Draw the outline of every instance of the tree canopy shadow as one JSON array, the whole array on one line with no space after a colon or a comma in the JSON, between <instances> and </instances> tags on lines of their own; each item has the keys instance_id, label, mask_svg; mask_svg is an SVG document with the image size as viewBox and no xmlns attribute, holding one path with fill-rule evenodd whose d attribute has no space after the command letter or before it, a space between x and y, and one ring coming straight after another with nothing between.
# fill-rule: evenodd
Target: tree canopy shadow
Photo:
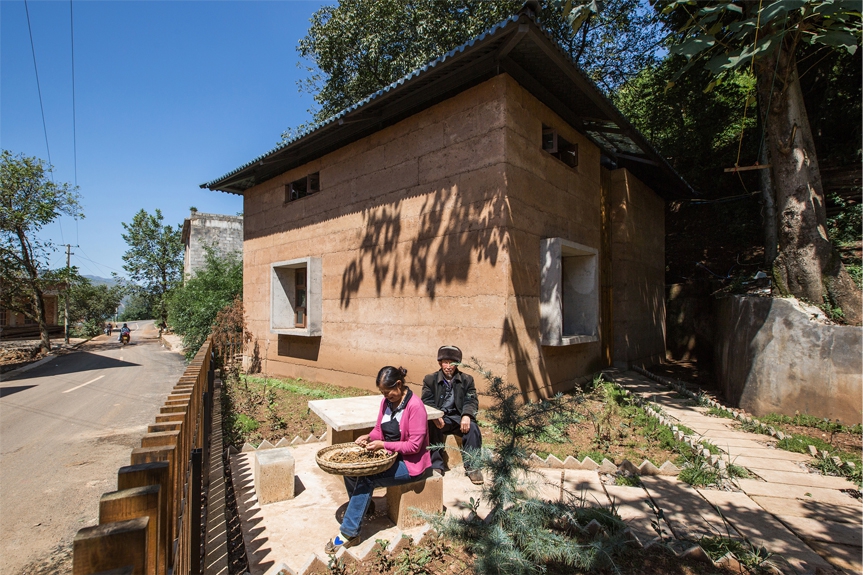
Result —
<instances>
[{"instance_id":1,"label":"tree canopy shadow","mask_svg":"<svg viewBox=\"0 0 863 575\"><path fill-rule=\"evenodd\" d=\"M436 297L438 285L467 281L472 264L488 261L494 267L506 242L506 234L502 225L507 209L503 193L490 194L472 203L465 203L456 184L433 191L422 203L415 229L411 220L403 215L404 201L400 199L364 211L363 235L358 250L343 272L340 302L341 308L348 308L368 277L374 281L376 293L380 297L385 285L401 293L409 286L433 299Z\"/></svg>"}]
</instances>

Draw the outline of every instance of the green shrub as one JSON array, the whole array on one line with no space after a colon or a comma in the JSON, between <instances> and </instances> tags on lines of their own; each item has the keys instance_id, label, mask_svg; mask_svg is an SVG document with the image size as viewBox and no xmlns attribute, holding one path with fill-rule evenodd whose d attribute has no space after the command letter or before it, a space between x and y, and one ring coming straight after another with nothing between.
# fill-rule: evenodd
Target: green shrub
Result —
<instances>
[{"instance_id":1,"label":"green shrub","mask_svg":"<svg viewBox=\"0 0 863 575\"><path fill-rule=\"evenodd\" d=\"M177 334L182 335L187 359L192 358L209 335L217 315L221 310L231 305L235 298L242 294L243 280L243 264L237 253L221 256L211 248L206 248L206 265L182 286L172 292L168 300L168 322Z\"/></svg>"}]
</instances>

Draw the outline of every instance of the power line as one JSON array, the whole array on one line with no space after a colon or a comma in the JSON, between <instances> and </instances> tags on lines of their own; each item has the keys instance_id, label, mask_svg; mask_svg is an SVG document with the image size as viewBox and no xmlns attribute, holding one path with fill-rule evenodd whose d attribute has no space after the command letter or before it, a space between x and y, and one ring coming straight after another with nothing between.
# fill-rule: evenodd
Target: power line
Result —
<instances>
[{"instance_id":1,"label":"power line","mask_svg":"<svg viewBox=\"0 0 863 575\"><path fill-rule=\"evenodd\" d=\"M44 109L36 61L35 49L31 25L27 0L24 0L25 10L27 19L29 36L30 36L31 49L33 60L37 84L37 88L43 124L43 130L46 144L46 148L48 157L49 171L53 183L53 175L53 167L51 162L50 149L48 142L47 129L45 118Z\"/></svg>"},{"instance_id":2,"label":"power line","mask_svg":"<svg viewBox=\"0 0 863 575\"><path fill-rule=\"evenodd\" d=\"M107 269L121 273L125 273L123 271L101 263L91 259L81 247L77 245L77 247L85 257L78 255L79 259L85 259L101 267L107 268Z\"/></svg>"},{"instance_id":3,"label":"power line","mask_svg":"<svg viewBox=\"0 0 863 575\"><path fill-rule=\"evenodd\" d=\"M72 86L73 143L74 173L74 183L77 188L77 149L76 126L76 111L75 88L75 68L74 45L73 5L73 1L70 0L70 32L71 54ZM77 217L76 219L76 233L77 231Z\"/></svg>"}]
</instances>

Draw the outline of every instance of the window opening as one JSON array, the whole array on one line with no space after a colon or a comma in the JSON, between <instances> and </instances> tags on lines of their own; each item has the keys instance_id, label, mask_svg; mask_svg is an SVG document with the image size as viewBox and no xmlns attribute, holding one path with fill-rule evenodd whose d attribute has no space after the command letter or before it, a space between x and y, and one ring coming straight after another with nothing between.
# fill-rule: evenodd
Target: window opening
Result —
<instances>
[{"instance_id":1,"label":"window opening","mask_svg":"<svg viewBox=\"0 0 863 575\"><path fill-rule=\"evenodd\" d=\"M320 181L319 172L316 172L285 185L285 203L293 201L307 196L320 191Z\"/></svg>"},{"instance_id":2,"label":"window opening","mask_svg":"<svg viewBox=\"0 0 863 575\"><path fill-rule=\"evenodd\" d=\"M567 165L574 168L578 166L578 145L569 142L558 134L558 131L543 124L542 137L542 149L563 162Z\"/></svg>"}]
</instances>

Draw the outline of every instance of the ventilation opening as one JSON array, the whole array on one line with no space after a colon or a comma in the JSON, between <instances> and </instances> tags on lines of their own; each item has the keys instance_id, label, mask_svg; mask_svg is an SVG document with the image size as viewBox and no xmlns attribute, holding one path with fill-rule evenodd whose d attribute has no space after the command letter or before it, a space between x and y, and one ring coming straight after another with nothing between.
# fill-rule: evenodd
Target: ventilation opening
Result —
<instances>
[{"instance_id":1,"label":"ventilation opening","mask_svg":"<svg viewBox=\"0 0 863 575\"><path fill-rule=\"evenodd\" d=\"M285 186L285 202L294 201L320 191L320 186L319 171L305 177L294 181Z\"/></svg>"},{"instance_id":2,"label":"ventilation opening","mask_svg":"<svg viewBox=\"0 0 863 575\"><path fill-rule=\"evenodd\" d=\"M559 135L556 129L543 125L542 136L542 149L563 162L567 165L574 168L578 166L578 145L569 142Z\"/></svg>"}]
</instances>

